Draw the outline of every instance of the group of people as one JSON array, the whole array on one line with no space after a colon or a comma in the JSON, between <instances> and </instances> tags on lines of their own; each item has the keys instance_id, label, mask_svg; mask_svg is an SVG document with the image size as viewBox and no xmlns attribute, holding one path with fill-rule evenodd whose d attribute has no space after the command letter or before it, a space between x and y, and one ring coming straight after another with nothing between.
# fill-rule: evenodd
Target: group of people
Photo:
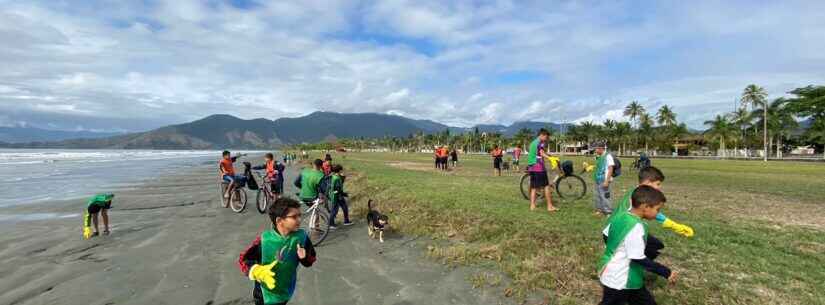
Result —
<instances>
[{"instance_id":1,"label":"group of people","mask_svg":"<svg viewBox=\"0 0 825 305\"><path fill-rule=\"evenodd\" d=\"M448 171L450 167L455 168L458 164L458 152L455 148L451 149L444 145L435 147L434 154L435 168L444 171Z\"/></svg>"},{"instance_id":2,"label":"group of people","mask_svg":"<svg viewBox=\"0 0 825 305\"><path fill-rule=\"evenodd\" d=\"M493 160L493 176L501 176L502 170L509 172L511 169L516 171L516 172L520 171L520 158L522 154L522 149L517 146L510 151L509 153L502 148L495 144L490 153Z\"/></svg>"},{"instance_id":3,"label":"group of people","mask_svg":"<svg viewBox=\"0 0 825 305\"><path fill-rule=\"evenodd\" d=\"M667 200L661 188L666 176L657 168L649 165L639 169L638 186L628 191L622 198L614 210L611 200L611 185L615 177L620 175L619 162L607 150L607 142L596 142L591 144L596 156L596 164L591 169L595 186L594 197L594 207L596 215L607 215L607 223L601 230L605 246L605 250L599 261L599 278L603 291L601 305L627 304L656 304L655 299L644 285L644 272L648 271L667 279L669 283L675 282L678 273L656 261L665 244L648 232L648 225L643 220L653 220L659 222L663 227L686 237L692 237L694 233L692 228L672 220L661 212ZM536 209L536 191L544 191L548 211L557 211L552 202L548 178L545 166L545 159L550 159L545 146L551 133L543 128L529 146L528 153L527 169L530 174L531 199L530 210ZM496 153L495 149L492 155L495 159Z\"/></svg>"},{"instance_id":4,"label":"group of people","mask_svg":"<svg viewBox=\"0 0 825 305\"><path fill-rule=\"evenodd\" d=\"M258 170L266 170L265 183L272 183L271 188L276 197L272 205L268 207L268 216L272 226L260 233L246 249L239 256L238 265L240 269L250 280L254 281L253 298L257 304L286 304L294 293L298 266L311 267L317 258L316 252L306 232L300 228L302 214L301 203L310 206L322 195L330 205L329 229L337 229L335 222L339 210L343 210L344 226L351 225L344 183L343 167L339 164L333 164L331 154L326 154L323 160L319 159L314 160L309 168L304 168L296 178L293 184L299 189L298 200L282 195L286 167L284 163L296 160L297 154L285 154L283 163L277 162L272 153L266 153L264 164L251 168ZM235 174L233 163L242 155L232 157L229 151L225 151L219 165L222 179L232 187L236 187L250 177ZM227 192L232 190L228 187Z\"/></svg>"},{"instance_id":5,"label":"group of people","mask_svg":"<svg viewBox=\"0 0 825 305\"><path fill-rule=\"evenodd\" d=\"M664 245L662 241L650 234L646 220L656 221L666 228L686 237L694 236L693 229L669 218L661 212L667 200L661 188L665 178L661 170L652 166L640 167L637 187L626 192L614 209L611 200L611 184L620 171L613 155L609 153L605 142L592 143L596 156L596 163L592 169L595 186L594 197L595 214L608 216L606 225L601 228L605 249L598 262L599 278L603 293L600 304L656 304L654 298L644 284L644 271L650 272L667 279L669 283L675 282L678 273L656 261ZM344 225L351 225L344 187L345 178L342 165L332 163L332 157L327 153L323 160L316 159L295 178L294 185L300 189L297 199L281 196L287 160L295 160L296 154L285 155L283 163L277 161L272 153L266 153L264 164L252 168L266 171L266 183L271 183L272 191L278 195L268 210L269 221L273 225L259 234L239 256L238 265L242 273L254 282L253 295L256 304L286 304L294 293L298 266L310 267L317 259L317 254L306 232L300 229L302 213L301 204L310 205L322 195L331 205L330 229L336 229L335 222L339 209L343 211ZM559 210L553 205L545 160L551 158L546 148L551 132L542 128L527 149L527 170L530 176L530 210L536 210L536 193L543 190L548 212ZM114 195L107 193L96 195L89 200L84 215L84 239L99 235L98 214L102 214L105 229L102 234L109 234L108 214ZM233 187L249 178L235 173L234 164L241 155L232 157L229 151L224 151L219 166L222 179ZM452 154L453 166L457 164L457 152L442 146L436 149L436 167L443 170ZM494 167L499 175L504 151L496 145L492 152ZM521 148L513 150L516 166L521 156Z\"/></svg>"}]
</instances>

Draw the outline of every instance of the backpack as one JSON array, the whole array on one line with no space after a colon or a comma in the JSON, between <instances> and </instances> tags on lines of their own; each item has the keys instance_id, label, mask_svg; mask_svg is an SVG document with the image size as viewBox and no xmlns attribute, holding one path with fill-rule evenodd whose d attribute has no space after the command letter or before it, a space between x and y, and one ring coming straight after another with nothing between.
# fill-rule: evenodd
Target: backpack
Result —
<instances>
[{"instance_id":1,"label":"backpack","mask_svg":"<svg viewBox=\"0 0 825 305\"><path fill-rule=\"evenodd\" d=\"M613 178L621 176L622 172L621 173L622 165L619 159L611 155L612 159L613 157L614 165L612 175Z\"/></svg>"},{"instance_id":2,"label":"backpack","mask_svg":"<svg viewBox=\"0 0 825 305\"><path fill-rule=\"evenodd\" d=\"M331 176L329 175L325 175L319 182L316 188L317 193L320 195L322 194L326 196L327 192L329 189L331 185Z\"/></svg>"}]
</instances>

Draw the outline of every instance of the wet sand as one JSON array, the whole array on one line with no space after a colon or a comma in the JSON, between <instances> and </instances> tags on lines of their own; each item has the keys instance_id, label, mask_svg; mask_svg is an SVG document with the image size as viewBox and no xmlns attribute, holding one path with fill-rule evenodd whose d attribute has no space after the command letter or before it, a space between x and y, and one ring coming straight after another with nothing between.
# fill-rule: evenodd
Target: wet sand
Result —
<instances>
[{"instance_id":1,"label":"wet sand","mask_svg":"<svg viewBox=\"0 0 825 305\"><path fill-rule=\"evenodd\" d=\"M86 200L55 201L34 205L8 207L0 211L6 216L0 225L0 304L253 304L251 296L252 283L241 274L236 264L239 253L270 223L267 217L258 213L254 206L255 193L248 190L249 204L242 215L220 207L214 166L204 165L173 176L169 176L117 193L110 215L112 234L85 240L81 239L82 215ZM467 279L472 272L463 268L450 268L426 259L421 245L413 237L389 236L384 244L368 239L364 222L359 216L355 225L334 231L318 249L319 259L313 267L299 270L297 291L290 304L507 304L513 301L501 298L501 290L473 289ZM290 178L295 177L297 169L289 167L285 194L295 194ZM35 215L24 221L9 221L25 214Z\"/></svg>"}]
</instances>

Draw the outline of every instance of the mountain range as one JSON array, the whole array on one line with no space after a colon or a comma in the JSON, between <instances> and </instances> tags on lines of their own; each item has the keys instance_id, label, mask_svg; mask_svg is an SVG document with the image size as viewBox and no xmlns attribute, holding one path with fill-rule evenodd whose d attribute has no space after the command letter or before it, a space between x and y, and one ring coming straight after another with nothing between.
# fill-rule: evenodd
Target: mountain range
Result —
<instances>
[{"instance_id":1,"label":"mountain range","mask_svg":"<svg viewBox=\"0 0 825 305\"><path fill-rule=\"evenodd\" d=\"M109 137L121 134L123 133L107 132L81 131L73 131L53 130L21 126L14 127L0 127L0 142L16 143L20 143L40 141L59 141L68 139L83 138L98 138Z\"/></svg>"},{"instance_id":2,"label":"mountain range","mask_svg":"<svg viewBox=\"0 0 825 305\"><path fill-rule=\"evenodd\" d=\"M305 116L293 118L280 118L273 121L263 118L247 120L224 114L213 115L188 123L166 126L150 131L116 135L87 136L66 134L62 137L28 137L23 133L15 134L12 129L5 132L9 135L0 138L0 147L23 148L152 149L263 149L279 147L285 145L305 143L314 143L337 138L374 138L386 136L402 137L419 132L427 134L442 132L447 129L453 134L474 131L476 127L481 132L497 132L510 137L524 127L533 131L547 127L558 130L563 126L558 124L541 122L517 122L511 125L480 125L470 128L454 127L428 120L417 120L395 115L371 113L349 113L315 112Z\"/></svg>"}]
</instances>

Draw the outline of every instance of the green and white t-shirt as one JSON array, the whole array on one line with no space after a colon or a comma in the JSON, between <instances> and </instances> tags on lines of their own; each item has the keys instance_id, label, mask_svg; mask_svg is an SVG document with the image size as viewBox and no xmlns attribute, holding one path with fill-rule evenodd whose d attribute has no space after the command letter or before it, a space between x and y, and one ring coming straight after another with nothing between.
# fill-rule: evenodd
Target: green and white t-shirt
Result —
<instances>
[{"instance_id":1,"label":"green and white t-shirt","mask_svg":"<svg viewBox=\"0 0 825 305\"><path fill-rule=\"evenodd\" d=\"M600 264L601 269L600 276L600 281L603 285L613 289L621 290L628 289L639 289L643 287L643 279L644 271L643 267L632 262L633 259L645 259L644 253L646 237L646 227L639 217L629 213L622 213L615 218L603 232L608 237L607 248Z\"/></svg>"}]
</instances>

